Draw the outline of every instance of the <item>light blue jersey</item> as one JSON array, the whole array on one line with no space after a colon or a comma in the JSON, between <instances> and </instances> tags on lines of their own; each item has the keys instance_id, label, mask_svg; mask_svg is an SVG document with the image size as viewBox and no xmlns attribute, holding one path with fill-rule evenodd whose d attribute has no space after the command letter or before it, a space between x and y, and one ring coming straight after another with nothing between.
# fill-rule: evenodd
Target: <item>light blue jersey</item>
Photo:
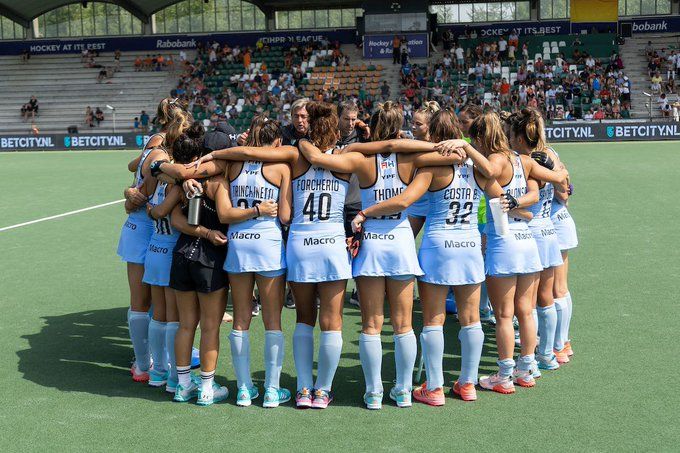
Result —
<instances>
[{"instance_id":1,"label":"light blue jersey","mask_svg":"<svg viewBox=\"0 0 680 453\"><path fill-rule=\"evenodd\" d=\"M153 220L154 231L151 237L145 258L144 266L145 270L142 282L157 286L168 286L170 277L173 249L179 237L180 233L171 227L170 215ZM166 197L167 184L159 181L157 184L156 189L150 200L150 204L155 207L163 203Z\"/></svg>"},{"instance_id":2,"label":"light blue jersey","mask_svg":"<svg viewBox=\"0 0 680 453\"><path fill-rule=\"evenodd\" d=\"M550 215L555 229L559 244L561 250L567 250L575 248L578 246L578 239L575 224L568 210L566 205L561 202L558 197L553 197ZM555 155L559 157L558 153L554 149L550 148Z\"/></svg>"},{"instance_id":3,"label":"light blue jersey","mask_svg":"<svg viewBox=\"0 0 680 453\"><path fill-rule=\"evenodd\" d=\"M550 267L558 266L563 263L560 251L559 243L554 226L550 218L551 207L554 194L554 186L550 183L546 183L539 190L539 201L530 207L529 210L533 215L533 219L529 222L529 227L536 241L542 266L545 270Z\"/></svg>"},{"instance_id":4,"label":"light blue jersey","mask_svg":"<svg viewBox=\"0 0 680 453\"><path fill-rule=\"evenodd\" d=\"M364 223L364 230L361 246L357 255L353 261L353 276L375 276L396 277L408 275L423 275L418 262L413 234L406 215L401 212L392 215L366 219ZM398 160L396 154L380 155L375 155L376 163L376 181L372 186L361 189L362 209L366 209L376 204L400 194L408 186L400 178L398 170Z\"/></svg>"},{"instance_id":5,"label":"light blue jersey","mask_svg":"<svg viewBox=\"0 0 680 453\"><path fill-rule=\"evenodd\" d=\"M487 241L485 261L485 271L487 275L500 277L539 272L544 268L541 264L536 243L525 219L509 217L509 226L510 232L504 236L500 236L495 232L495 227L487 199L487 223L486 227ZM527 184L521 157L514 152L510 159L513 167L513 175L510 182L502 187L504 191L518 198L526 194L527 190Z\"/></svg>"},{"instance_id":6,"label":"light blue jersey","mask_svg":"<svg viewBox=\"0 0 680 453\"><path fill-rule=\"evenodd\" d=\"M350 279L352 275L350 259L345 243L343 211L349 182L339 178L330 171L320 167L310 166L306 172L292 181L293 206L293 218L286 246L287 280L297 282L319 282ZM325 153L332 153L331 149Z\"/></svg>"},{"instance_id":7,"label":"light blue jersey","mask_svg":"<svg viewBox=\"0 0 680 453\"><path fill-rule=\"evenodd\" d=\"M286 268L284 249L280 223L278 217L269 217L261 216L240 223L230 224L228 232L228 247L224 270L230 273L261 272L279 271ZM267 180L262 173L263 166L262 162L248 161L243 163L240 173L230 184L230 194L232 205L238 208L249 209L267 200L279 201L279 187Z\"/></svg>"},{"instance_id":8,"label":"light blue jersey","mask_svg":"<svg viewBox=\"0 0 680 453\"><path fill-rule=\"evenodd\" d=\"M130 213L127 218L122 228L117 250L117 253L123 261L136 264L144 264L146 252L153 232L153 222L147 214L144 207ZM153 149L146 149L142 154L140 161L135 172L134 181L134 187L140 188L144 182L144 177L142 173L142 168L146 160Z\"/></svg>"},{"instance_id":9,"label":"light blue jersey","mask_svg":"<svg viewBox=\"0 0 680 453\"><path fill-rule=\"evenodd\" d=\"M460 285L475 284L484 281L484 262L481 249L481 236L477 227L477 213L483 192L475 180L473 162L469 160L462 164L452 166L452 178L450 183L442 189L429 192L429 208L426 218L424 236L419 252L419 263L425 274L419 280L429 283L441 285Z\"/></svg>"}]
</instances>

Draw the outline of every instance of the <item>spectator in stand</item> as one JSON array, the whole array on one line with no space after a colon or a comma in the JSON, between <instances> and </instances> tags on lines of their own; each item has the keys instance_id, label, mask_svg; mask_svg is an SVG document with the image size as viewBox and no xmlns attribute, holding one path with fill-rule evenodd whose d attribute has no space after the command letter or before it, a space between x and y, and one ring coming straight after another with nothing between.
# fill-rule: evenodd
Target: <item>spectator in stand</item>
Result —
<instances>
[{"instance_id":1,"label":"spectator in stand","mask_svg":"<svg viewBox=\"0 0 680 453\"><path fill-rule=\"evenodd\" d=\"M28 118L29 113L30 114L32 121L38 113L39 107L38 101L36 97L32 95L27 105L28 107L26 118L27 120Z\"/></svg>"},{"instance_id":2,"label":"spectator in stand","mask_svg":"<svg viewBox=\"0 0 680 453\"><path fill-rule=\"evenodd\" d=\"M505 39L502 35L498 42L498 48L499 56L502 61L507 60L508 54L507 50L508 48L508 43Z\"/></svg>"},{"instance_id":3,"label":"spectator in stand","mask_svg":"<svg viewBox=\"0 0 680 453\"><path fill-rule=\"evenodd\" d=\"M24 64L25 63L29 61L31 56L30 51L30 49L26 48L28 49L24 49L21 54L21 60Z\"/></svg>"},{"instance_id":4,"label":"spectator in stand","mask_svg":"<svg viewBox=\"0 0 680 453\"><path fill-rule=\"evenodd\" d=\"M380 89L381 91L381 96L383 100L383 101L387 101L389 99L390 95L390 88L387 82L388 81L383 81L383 84Z\"/></svg>"},{"instance_id":5,"label":"spectator in stand","mask_svg":"<svg viewBox=\"0 0 680 453\"><path fill-rule=\"evenodd\" d=\"M455 48L456 64L457 64L456 69L461 72L464 68L465 63L464 54L465 56L464 51L461 45L459 44Z\"/></svg>"},{"instance_id":6,"label":"spectator in stand","mask_svg":"<svg viewBox=\"0 0 680 453\"><path fill-rule=\"evenodd\" d=\"M148 114L143 110L142 110L140 114L140 116L141 130L145 133L149 131L149 125L150 119Z\"/></svg>"},{"instance_id":7,"label":"spectator in stand","mask_svg":"<svg viewBox=\"0 0 680 453\"><path fill-rule=\"evenodd\" d=\"M89 105L86 109L84 120L84 124L90 128L95 127L94 120L94 114L90 106Z\"/></svg>"},{"instance_id":8,"label":"spectator in stand","mask_svg":"<svg viewBox=\"0 0 680 453\"><path fill-rule=\"evenodd\" d=\"M452 32L448 29L446 29L442 35L443 46L443 50L445 51L449 51L452 47L453 41L453 36Z\"/></svg>"},{"instance_id":9,"label":"spectator in stand","mask_svg":"<svg viewBox=\"0 0 680 453\"><path fill-rule=\"evenodd\" d=\"M135 72L139 72L142 71L143 67L143 61L141 57L142 56L137 56L134 62L134 68Z\"/></svg>"},{"instance_id":10,"label":"spectator in stand","mask_svg":"<svg viewBox=\"0 0 680 453\"><path fill-rule=\"evenodd\" d=\"M143 67L142 65L143 70L148 71L152 69L153 61L153 57L152 59L151 55L147 54L143 61Z\"/></svg>"},{"instance_id":11,"label":"spectator in stand","mask_svg":"<svg viewBox=\"0 0 680 453\"><path fill-rule=\"evenodd\" d=\"M593 120L600 121L604 119L605 119L605 115L602 109L599 108L598 107L592 117Z\"/></svg>"},{"instance_id":12,"label":"spectator in stand","mask_svg":"<svg viewBox=\"0 0 680 453\"><path fill-rule=\"evenodd\" d=\"M246 71L250 70L251 60L251 56L250 49L246 49L245 53L243 55L243 64L244 68Z\"/></svg>"},{"instance_id":13,"label":"spectator in stand","mask_svg":"<svg viewBox=\"0 0 680 453\"><path fill-rule=\"evenodd\" d=\"M661 85L662 79L658 71L651 77L651 89L653 93L659 93L661 90Z\"/></svg>"},{"instance_id":14,"label":"spectator in stand","mask_svg":"<svg viewBox=\"0 0 680 453\"><path fill-rule=\"evenodd\" d=\"M95 111L94 118L97 123L97 126L100 126L101 122L105 121L104 120L104 114L102 110L98 107L97 107Z\"/></svg>"},{"instance_id":15,"label":"spectator in stand","mask_svg":"<svg viewBox=\"0 0 680 453\"><path fill-rule=\"evenodd\" d=\"M135 132L139 132L140 130L140 122L138 117L135 117L133 123L133 131Z\"/></svg>"},{"instance_id":16,"label":"spectator in stand","mask_svg":"<svg viewBox=\"0 0 680 453\"><path fill-rule=\"evenodd\" d=\"M392 46L393 52L393 64L397 64L400 63L401 55L401 40L398 35L394 35L393 40Z\"/></svg>"}]
</instances>

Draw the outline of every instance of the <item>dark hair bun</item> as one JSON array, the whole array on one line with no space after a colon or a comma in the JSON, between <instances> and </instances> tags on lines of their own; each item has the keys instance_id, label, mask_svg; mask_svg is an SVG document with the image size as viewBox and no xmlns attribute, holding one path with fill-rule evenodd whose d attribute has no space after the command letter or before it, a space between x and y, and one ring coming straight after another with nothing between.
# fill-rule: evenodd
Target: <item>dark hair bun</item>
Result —
<instances>
[{"instance_id":1,"label":"dark hair bun","mask_svg":"<svg viewBox=\"0 0 680 453\"><path fill-rule=\"evenodd\" d=\"M314 102L310 102L306 104L306 109L311 119L329 117L333 115L335 109L333 105L326 103Z\"/></svg>"},{"instance_id":2,"label":"dark hair bun","mask_svg":"<svg viewBox=\"0 0 680 453\"><path fill-rule=\"evenodd\" d=\"M201 123L197 121L194 121L191 125L184 133L186 136L192 139L196 139L201 138L204 134L204 129Z\"/></svg>"}]
</instances>

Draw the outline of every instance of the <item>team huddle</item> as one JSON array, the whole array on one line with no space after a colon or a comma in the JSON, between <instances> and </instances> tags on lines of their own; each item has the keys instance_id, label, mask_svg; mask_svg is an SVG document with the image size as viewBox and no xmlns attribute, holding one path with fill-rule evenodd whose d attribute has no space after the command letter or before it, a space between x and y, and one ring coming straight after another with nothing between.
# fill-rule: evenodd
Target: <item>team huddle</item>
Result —
<instances>
[{"instance_id":1,"label":"team huddle","mask_svg":"<svg viewBox=\"0 0 680 453\"><path fill-rule=\"evenodd\" d=\"M572 306L567 284L568 250L577 247L576 229L566 206L572 190L566 168L546 142L543 118L534 108L505 116L469 104L457 113L429 101L414 116L412 132L402 132L403 112L399 105L389 101L378 106L367 125L356 121L357 108L348 101L337 106L300 99L291 106L293 125L287 128L263 115L256 116L236 145L219 149L176 99L163 99L156 114L160 132L149 139L140 155L127 165L135 180L125 191L127 219L122 229L117 252L127 264L131 301L127 319L135 357L131 370L133 379L172 393L174 401L208 405L228 399L228 389L215 383L221 329L229 290L233 306L233 324L229 339L237 390L236 405L249 407L261 394L251 377L250 334L255 286L262 309L265 373L263 407L276 407L292 399L291 391L280 386L285 346L281 318L287 285L295 303L296 325L292 338L297 381L295 406L324 409L333 401L333 381L342 353L343 308L348 280L355 279L362 324L358 348L365 381L363 400L369 410L383 407L383 356L381 335L387 299L393 332L396 381L388 394L398 407L410 407L413 399L434 406L445 405L443 365L445 318L452 305L460 324L461 369L451 387L452 395L465 401L477 400L477 387L505 394L515 393L515 386L533 387L542 370L554 370L570 360L569 326ZM477 376L485 337L481 322L494 322L499 370L490 376ZM421 363L427 377L424 384L413 387L418 348L412 320L416 279L422 312ZM200 323L200 375L191 374L192 347ZM314 327L320 326L318 351L314 344ZM317 355L316 380L313 371L315 351ZM423 231L419 249L415 239Z\"/></svg>"}]
</instances>

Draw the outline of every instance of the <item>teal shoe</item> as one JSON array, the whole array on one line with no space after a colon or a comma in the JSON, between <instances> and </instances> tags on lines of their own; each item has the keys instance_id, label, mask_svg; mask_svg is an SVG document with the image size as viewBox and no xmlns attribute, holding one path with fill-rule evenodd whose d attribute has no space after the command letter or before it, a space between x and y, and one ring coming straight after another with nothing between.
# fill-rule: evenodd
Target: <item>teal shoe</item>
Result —
<instances>
[{"instance_id":1,"label":"teal shoe","mask_svg":"<svg viewBox=\"0 0 680 453\"><path fill-rule=\"evenodd\" d=\"M181 385L178 384L176 388L175 395L173 399L176 402L187 402L194 398L196 398L198 394L198 385L191 379L189 386L185 388Z\"/></svg>"},{"instance_id":2,"label":"teal shoe","mask_svg":"<svg viewBox=\"0 0 680 453\"><path fill-rule=\"evenodd\" d=\"M411 391L407 390L398 389L394 386L390 391L389 395L392 400L396 402L397 406L401 408L408 407L412 407L412 396Z\"/></svg>"},{"instance_id":3,"label":"teal shoe","mask_svg":"<svg viewBox=\"0 0 680 453\"><path fill-rule=\"evenodd\" d=\"M364 403L366 404L366 408L372 410L378 410L382 408L382 404L383 394L382 392L369 392L364 395Z\"/></svg>"},{"instance_id":4,"label":"teal shoe","mask_svg":"<svg viewBox=\"0 0 680 453\"><path fill-rule=\"evenodd\" d=\"M554 354L550 354L549 356L544 356L540 354L536 354L536 357L538 364L537 368L544 370L554 370L559 368L560 366Z\"/></svg>"},{"instance_id":5,"label":"teal shoe","mask_svg":"<svg viewBox=\"0 0 680 453\"><path fill-rule=\"evenodd\" d=\"M149 370L149 378L148 385L152 387L160 387L166 384L168 378L169 372L165 371L160 372L153 369Z\"/></svg>"},{"instance_id":6,"label":"teal shoe","mask_svg":"<svg viewBox=\"0 0 680 453\"><path fill-rule=\"evenodd\" d=\"M207 391L202 390L204 389L199 389L197 396L197 404L201 406L207 406L223 401L227 399L229 393L227 388L223 386L213 383L212 388Z\"/></svg>"},{"instance_id":7,"label":"teal shoe","mask_svg":"<svg viewBox=\"0 0 680 453\"><path fill-rule=\"evenodd\" d=\"M243 407L247 407L251 405L253 399L259 398L259 393L257 387L253 385L250 389L244 385L239 388L237 394L237 398L236 405Z\"/></svg>"},{"instance_id":8,"label":"teal shoe","mask_svg":"<svg viewBox=\"0 0 680 453\"><path fill-rule=\"evenodd\" d=\"M263 405L264 408L274 408L279 406L279 405L289 401L291 398L291 394L289 390L281 388L275 388L271 387L266 389L264 396L264 400Z\"/></svg>"}]
</instances>

